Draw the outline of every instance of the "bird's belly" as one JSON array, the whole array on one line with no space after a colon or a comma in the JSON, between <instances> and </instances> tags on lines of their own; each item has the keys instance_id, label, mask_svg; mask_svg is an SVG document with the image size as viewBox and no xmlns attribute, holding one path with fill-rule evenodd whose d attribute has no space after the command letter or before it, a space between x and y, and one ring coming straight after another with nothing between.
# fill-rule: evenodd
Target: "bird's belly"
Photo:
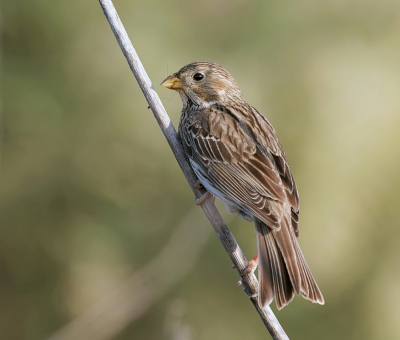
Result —
<instances>
[{"instance_id":1,"label":"bird's belly","mask_svg":"<svg viewBox=\"0 0 400 340\"><path fill-rule=\"evenodd\" d=\"M209 180L206 174L201 166L199 166L194 160L190 159L191 166L202 185L214 196L218 198L225 204L226 208L229 213L236 214L240 217L249 221L253 221L254 217L252 213L243 205L236 201L232 199L231 195L227 195Z\"/></svg>"}]
</instances>

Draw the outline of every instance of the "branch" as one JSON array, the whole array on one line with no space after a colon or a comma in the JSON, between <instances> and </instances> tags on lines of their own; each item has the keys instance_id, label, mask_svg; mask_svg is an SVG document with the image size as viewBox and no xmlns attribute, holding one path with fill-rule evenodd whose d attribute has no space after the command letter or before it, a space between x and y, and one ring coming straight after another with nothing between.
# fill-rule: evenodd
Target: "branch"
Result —
<instances>
[{"instance_id":1,"label":"branch","mask_svg":"<svg viewBox=\"0 0 400 340\"><path fill-rule=\"evenodd\" d=\"M195 188L194 185L197 179L191 167L185 158L184 152L180 143L178 140L176 131L171 122L135 50L115 9L111 0L99 0L101 6L113 32L126 59L165 137L170 146L175 157L196 197L199 198L205 193ZM247 267L248 262L241 249L216 208L212 200L206 200L201 206L206 216L210 222L233 263L240 273ZM243 277L242 282L242 287L249 297L273 339L278 340L289 339L270 308L270 307L263 308L259 305L257 296L258 284L256 277L252 274Z\"/></svg>"}]
</instances>

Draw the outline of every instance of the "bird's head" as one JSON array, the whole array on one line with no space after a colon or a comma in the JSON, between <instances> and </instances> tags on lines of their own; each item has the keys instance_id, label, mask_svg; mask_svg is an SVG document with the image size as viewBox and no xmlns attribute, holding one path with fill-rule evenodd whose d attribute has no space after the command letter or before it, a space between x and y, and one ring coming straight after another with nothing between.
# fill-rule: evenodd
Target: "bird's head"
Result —
<instances>
[{"instance_id":1,"label":"bird's head","mask_svg":"<svg viewBox=\"0 0 400 340\"><path fill-rule=\"evenodd\" d=\"M185 106L192 104L199 106L206 107L217 103L222 104L231 100L243 100L241 91L232 76L222 67L216 63L205 61L198 61L189 64L183 67L177 72L166 78L161 84L164 87L178 91Z\"/></svg>"}]
</instances>

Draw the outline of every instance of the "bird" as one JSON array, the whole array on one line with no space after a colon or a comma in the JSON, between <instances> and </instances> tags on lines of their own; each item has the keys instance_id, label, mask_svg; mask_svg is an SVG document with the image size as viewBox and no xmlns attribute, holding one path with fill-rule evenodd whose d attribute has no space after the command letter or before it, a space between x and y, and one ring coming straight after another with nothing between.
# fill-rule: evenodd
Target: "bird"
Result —
<instances>
[{"instance_id":1,"label":"bird","mask_svg":"<svg viewBox=\"0 0 400 340\"><path fill-rule=\"evenodd\" d=\"M199 182L207 191L197 202L198 204L211 195L220 199L225 205L228 211L246 220L254 222L257 242L257 254L241 274L248 274L258 268L259 285L258 290L258 303L265 308L274 300L279 310L286 306L297 294L315 303L324 304L324 298L301 251L297 238L299 234L299 194L282 146L273 127L264 115L245 101L241 90L229 72L219 64L209 61L195 61L184 66L177 72L169 76L160 85L178 92L183 104L178 130L178 135L187 159L197 177Z\"/></svg>"}]
</instances>

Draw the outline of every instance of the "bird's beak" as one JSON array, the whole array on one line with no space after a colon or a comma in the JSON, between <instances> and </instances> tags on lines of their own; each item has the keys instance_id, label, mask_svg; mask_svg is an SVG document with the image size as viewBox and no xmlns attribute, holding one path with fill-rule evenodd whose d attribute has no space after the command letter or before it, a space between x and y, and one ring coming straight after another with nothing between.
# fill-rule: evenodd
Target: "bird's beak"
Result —
<instances>
[{"instance_id":1,"label":"bird's beak","mask_svg":"<svg viewBox=\"0 0 400 340\"><path fill-rule=\"evenodd\" d=\"M167 77L161 84L161 86L163 86L169 89L177 90L182 89L183 85L180 79L171 75L172 76Z\"/></svg>"}]
</instances>

